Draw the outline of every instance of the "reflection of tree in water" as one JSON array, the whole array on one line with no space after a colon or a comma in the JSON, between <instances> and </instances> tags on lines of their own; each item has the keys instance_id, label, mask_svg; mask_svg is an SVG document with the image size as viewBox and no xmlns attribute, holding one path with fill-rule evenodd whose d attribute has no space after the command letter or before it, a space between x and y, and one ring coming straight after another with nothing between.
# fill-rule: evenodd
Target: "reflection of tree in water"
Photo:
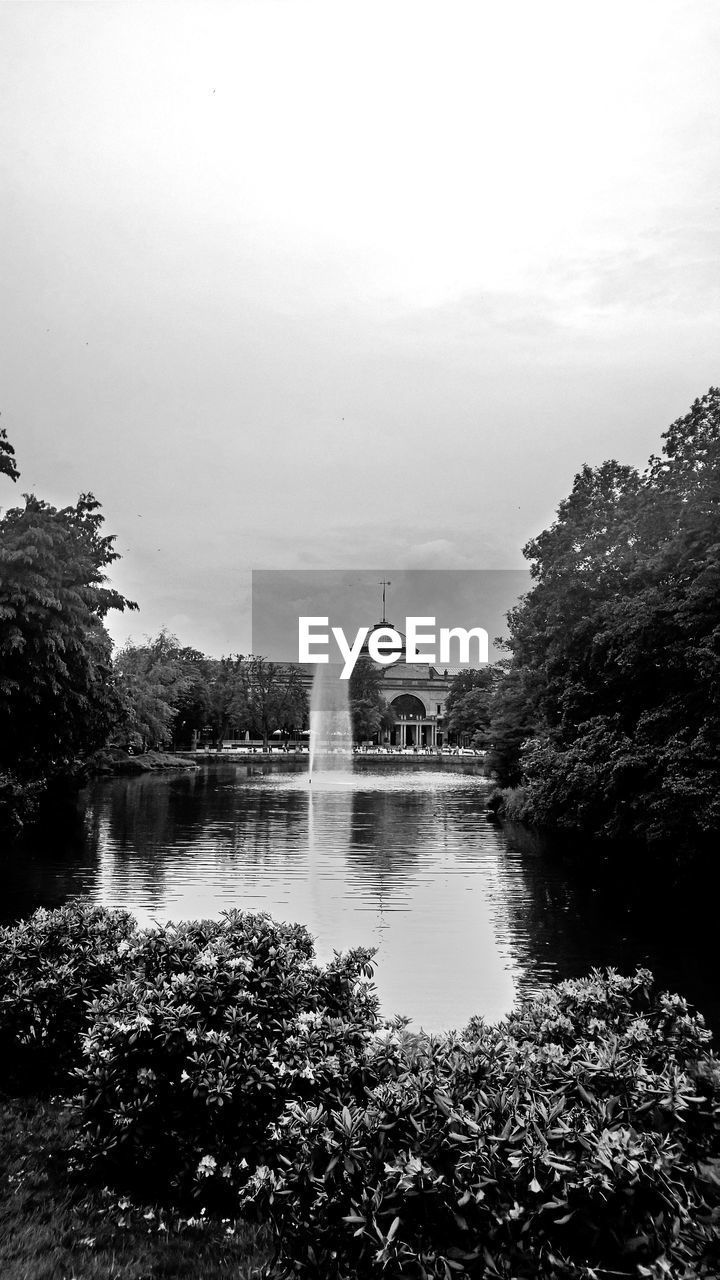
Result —
<instances>
[{"instance_id":1,"label":"reflection of tree in water","mask_svg":"<svg viewBox=\"0 0 720 1280\"><path fill-rule=\"evenodd\" d=\"M229 766L227 770L202 770L194 773L117 780L98 789L94 800L98 806L101 853L112 859L113 888L162 900L178 875L197 874L211 862L214 869L241 856L245 866L266 863L306 847L306 840L297 837L307 829L307 796L300 790L269 788L263 785L262 771L251 766ZM196 855L203 855L196 866Z\"/></svg>"},{"instance_id":2,"label":"reflection of tree in water","mask_svg":"<svg viewBox=\"0 0 720 1280\"><path fill-rule=\"evenodd\" d=\"M57 906L74 894L163 912L169 899L182 897L184 907L211 882L222 892L210 902L244 905L247 886L276 878L290 898L286 918L292 917L294 896L315 875L317 893L304 896L332 921L339 897L325 893L326 881L340 880L345 901L379 913L384 928L394 912L407 912L420 897L437 913L432 876L469 871L466 888L490 900L493 936L523 991L529 993L558 978L581 975L594 966L613 965L626 973L643 963L653 970L662 986L684 993L720 1031L720 1002L715 989L715 885L710 873L684 884L672 883L658 866L631 874L631 861L620 858L605 870L581 848L570 866L549 849L543 857L529 834L488 824L476 787L376 787L356 777L353 787L313 788L312 803L308 786L265 776L263 766L230 766L192 773L103 782L89 789L86 811L69 815L50 832L38 832L20 856L5 865L2 916L7 921L29 913L36 905ZM449 894L446 909L454 913L458 898ZM436 918L428 928L447 927Z\"/></svg>"},{"instance_id":3,"label":"reflection of tree in water","mask_svg":"<svg viewBox=\"0 0 720 1280\"><path fill-rule=\"evenodd\" d=\"M0 908L0 923L6 923L28 915L39 906L53 908L61 906L71 897L86 894L96 881L98 861L95 831L98 822L90 821L81 800L77 804L53 813L52 825L40 827L30 832L13 856L4 862L2 904Z\"/></svg>"},{"instance_id":4,"label":"reflection of tree in water","mask_svg":"<svg viewBox=\"0 0 720 1280\"><path fill-rule=\"evenodd\" d=\"M715 978L716 962L713 926L717 894L704 892L696 882L674 882L655 866L640 868L629 858L618 857L609 864L601 864L585 850L562 851L548 843L543 847L531 833L508 826L503 833L508 852L499 862L497 888L500 930L508 929L506 942L519 968L518 984L521 994L531 994L552 981L584 975L594 966L611 966L630 974L639 964L651 968L660 986L681 993L701 1010L717 1035L720 1030L720 1005Z\"/></svg>"}]
</instances>

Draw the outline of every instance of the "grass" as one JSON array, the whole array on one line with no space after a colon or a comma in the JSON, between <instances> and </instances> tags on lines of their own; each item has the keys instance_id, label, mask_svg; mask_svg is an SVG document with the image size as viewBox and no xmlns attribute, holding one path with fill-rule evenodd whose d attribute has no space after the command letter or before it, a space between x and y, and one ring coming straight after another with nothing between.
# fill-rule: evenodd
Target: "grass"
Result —
<instances>
[{"instance_id":1,"label":"grass","mask_svg":"<svg viewBox=\"0 0 720 1280\"><path fill-rule=\"evenodd\" d=\"M261 1230L243 1223L207 1224L153 1207L135 1205L109 1189L90 1193L74 1180L68 1157L75 1125L73 1104L65 1099L14 1098L0 1094L0 1275L3 1280L154 1280L161 1277L176 1280L257 1280L270 1259L270 1250Z\"/></svg>"}]
</instances>

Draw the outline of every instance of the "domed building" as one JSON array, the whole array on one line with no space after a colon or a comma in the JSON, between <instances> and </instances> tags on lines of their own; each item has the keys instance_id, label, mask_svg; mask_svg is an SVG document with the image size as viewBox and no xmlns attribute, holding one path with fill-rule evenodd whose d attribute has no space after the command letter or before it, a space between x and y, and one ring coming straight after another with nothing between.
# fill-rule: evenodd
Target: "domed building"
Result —
<instances>
[{"instance_id":1,"label":"domed building","mask_svg":"<svg viewBox=\"0 0 720 1280\"><path fill-rule=\"evenodd\" d=\"M437 749L448 740L445 722L445 704L454 676L463 668L409 663L403 657L389 665L375 663L369 654L369 635L358 659L370 661L382 673L382 694L394 713L396 721L394 729L381 731L376 737L377 742L402 748L411 747ZM393 624L384 619L374 625L373 630L393 628ZM402 639L405 652L405 635L398 631Z\"/></svg>"}]
</instances>

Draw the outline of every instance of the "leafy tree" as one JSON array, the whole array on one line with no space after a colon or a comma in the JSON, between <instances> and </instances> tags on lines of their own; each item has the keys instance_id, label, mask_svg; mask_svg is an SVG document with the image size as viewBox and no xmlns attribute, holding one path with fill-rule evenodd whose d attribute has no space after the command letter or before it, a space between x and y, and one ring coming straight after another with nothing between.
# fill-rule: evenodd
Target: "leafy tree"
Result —
<instances>
[{"instance_id":1,"label":"leafy tree","mask_svg":"<svg viewBox=\"0 0 720 1280\"><path fill-rule=\"evenodd\" d=\"M522 778L521 751L526 741L533 737L537 726L535 707L537 700L530 688L531 674L527 669L504 662L499 663L490 706L490 723L487 730L488 750L486 766L497 778L502 787L517 786Z\"/></svg>"},{"instance_id":2,"label":"leafy tree","mask_svg":"<svg viewBox=\"0 0 720 1280\"><path fill-rule=\"evenodd\" d=\"M384 730L393 728L395 724L395 715L383 694L383 671L370 658L359 658L349 679L349 700L354 742L359 743L371 739Z\"/></svg>"},{"instance_id":3,"label":"leafy tree","mask_svg":"<svg viewBox=\"0 0 720 1280\"><path fill-rule=\"evenodd\" d=\"M179 642L163 628L154 639L149 637L145 645L137 645L129 640L115 656L114 665L116 684L122 706L122 715L115 737L121 744L142 751L170 743L183 681L183 674L179 657Z\"/></svg>"},{"instance_id":4,"label":"leafy tree","mask_svg":"<svg viewBox=\"0 0 720 1280\"><path fill-rule=\"evenodd\" d=\"M210 684L215 663L196 649L187 646L179 649L177 659L182 677L175 701L175 716L173 724L173 742L175 747L188 749L196 744L200 733L208 724L211 704L210 693Z\"/></svg>"},{"instance_id":5,"label":"leafy tree","mask_svg":"<svg viewBox=\"0 0 720 1280\"><path fill-rule=\"evenodd\" d=\"M147 639L144 645L126 644L115 657L115 670L118 689L123 705L123 717L115 735L116 741L143 751L150 746L171 744L177 748L190 748L204 729L211 728L216 742L220 742L244 708L239 671L240 657L215 659L206 656L193 647L181 646L179 639L162 628L156 637Z\"/></svg>"},{"instance_id":6,"label":"leafy tree","mask_svg":"<svg viewBox=\"0 0 720 1280\"><path fill-rule=\"evenodd\" d=\"M49 779L75 770L78 759L104 743L117 714L117 698L112 676L110 639L103 622L109 610L137 607L108 585L105 570L118 557L113 548L114 538L103 534L99 502L89 493L81 495L76 505L58 509L32 495L25 495L25 506L9 509L0 519L0 769L20 784L43 786ZM13 453L3 433L0 443L1 470L14 479L16 474Z\"/></svg>"},{"instance_id":7,"label":"leafy tree","mask_svg":"<svg viewBox=\"0 0 720 1280\"><path fill-rule=\"evenodd\" d=\"M259 656L251 655L237 663L237 688L231 711L252 733L262 737L264 748L268 748L270 735L278 729L290 731L306 724L308 712L307 696L298 672L294 668L269 661Z\"/></svg>"},{"instance_id":8,"label":"leafy tree","mask_svg":"<svg viewBox=\"0 0 720 1280\"><path fill-rule=\"evenodd\" d=\"M474 745L485 746L487 728L490 722L490 710L494 677L492 667L484 667L480 669L469 669L459 672L452 681L445 707L448 732L458 735L466 734L472 737Z\"/></svg>"},{"instance_id":9,"label":"leafy tree","mask_svg":"<svg viewBox=\"0 0 720 1280\"><path fill-rule=\"evenodd\" d=\"M242 665L246 659L241 655L229 655L209 662L208 700L209 704L207 722L211 726L215 742L219 746L224 738L237 732L241 724L244 729L249 727Z\"/></svg>"},{"instance_id":10,"label":"leafy tree","mask_svg":"<svg viewBox=\"0 0 720 1280\"><path fill-rule=\"evenodd\" d=\"M18 479L20 474L15 463L15 452L13 447L7 439L7 435L5 429L0 429L0 474L4 474L9 476L14 482Z\"/></svg>"},{"instance_id":11,"label":"leafy tree","mask_svg":"<svg viewBox=\"0 0 720 1280\"><path fill-rule=\"evenodd\" d=\"M536 739L516 746L515 767L528 785L528 811L543 825L586 830L605 837L628 835L637 839L691 845L718 833L720 772L720 389L713 388L665 432L661 457L652 457L642 475L613 461L581 471L553 526L525 547L536 585L509 617L515 691L523 689L528 699L523 716L538 727Z\"/></svg>"}]
</instances>

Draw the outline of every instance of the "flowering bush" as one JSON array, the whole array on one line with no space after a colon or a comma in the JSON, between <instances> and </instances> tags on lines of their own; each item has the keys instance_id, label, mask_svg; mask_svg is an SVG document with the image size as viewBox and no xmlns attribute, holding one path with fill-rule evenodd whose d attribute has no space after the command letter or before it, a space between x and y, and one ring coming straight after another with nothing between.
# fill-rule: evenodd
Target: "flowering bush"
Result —
<instances>
[{"instance_id":1,"label":"flowering bush","mask_svg":"<svg viewBox=\"0 0 720 1280\"><path fill-rule=\"evenodd\" d=\"M356 950L319 965L307 930L249 913L139 932L126 914L73 905L58 912L43 912L0 935L0 1043L16 1068L24 1062L50 1080L80 1052L83 1122L76 1155L82 1167L129 1191L190 1206L193 1214L243 1215L272 1225L285 1274L316 1280L490 1278L556 1280L617 1275L685 1280L720 1275L720 1064L708 1050L709 1034L680 997L656 993L647 970L623 978L611 971L559 984L492 1027L475 1018L461 1035L412 1035L404 1021L379 1022L369 951Z\"/></svg>"},{"instance_id":2,"label":"flowering bush","mask_svg":"<svg viewBox=\"0 0 720 1280\"><path fill-rule=\"evenodd\" d=\"M125 965L124 953L137 929L131 914L73 902L59 910L37 910L28 920L0 929L0 1069L3 1081L30 1085L58 1084L78 1059L80 1034L87 1021L87 1003L119 975Z\"/></svg>"},{"instance_id":3,"label":"flowering bush","mask_svg":"<svg viewBox=\"0 0 720 1280\"><path fill-rule=\"evenodd\" d=\"M462 1036L406 1042L396 1033L368 1043L367 1060L383 1061L382 1082L368 1090L365 1100L335 1108L291 1100L273 1130L274 1153L248 1181L243 1194L245 1208L273 1220L291 1273L333 1280L363 1277L591 1277L604 1271L636 1276L718 1275L718 1140L717 1063L704 1055L709 1034L678 997L652 996L650 975L642 970L631 979L594 973L589 980L564 983L495 1027L474 1020Z\"/></svg>"},{"instance_id":4,"label":"flowering bush","mask_svg":"<svg viewBox=\"0 0 720 1280\"><path fill-rule=\"evenodd\" d=\"M92 1005L92 1024L83 1039L83 1062L78 1074L84 1096L84 1132L77 1151L85 1165L109 1177L164 1189L181 1202L192 1196L204 1207L226 1210L236 1204L239 1190L264 1156L267 1129L291 1099L330 1104L340 1091L362 1099L367 1084L375 1081L363 1051L377 1019L377 1001L369 983L371 953L362 949L337 956L324 968L314 961L312 940L304 927L274 923L266 916L234 912L220 922L200 921L145 932L134 939L131 971L112 986Z\"/></svg>"}]
</instances>

